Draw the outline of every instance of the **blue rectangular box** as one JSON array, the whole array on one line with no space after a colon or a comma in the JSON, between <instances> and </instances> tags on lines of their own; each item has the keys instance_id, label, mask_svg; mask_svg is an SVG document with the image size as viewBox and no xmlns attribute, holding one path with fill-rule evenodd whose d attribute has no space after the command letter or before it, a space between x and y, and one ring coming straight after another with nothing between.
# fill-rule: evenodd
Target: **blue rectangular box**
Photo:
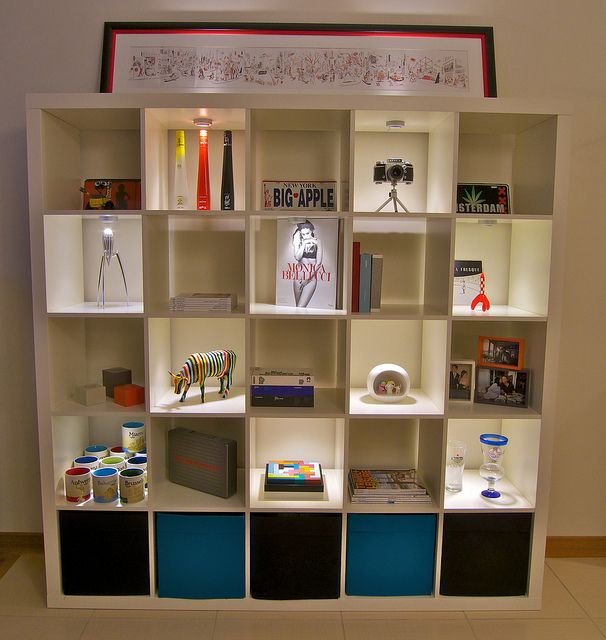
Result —
<instances>
[{"instance_id":1,"label":"blue rectangular box","mask_svg":"<svg viewBox=\"0 0 606 640\"><path fill-rule=\"evenodd\" d=\"M245 519L243 513L225 514L190 514L156 513L156 556L158 596L168 598L208 599L225 598L243 598L245 594Z\"/></svg>"},{"instance_id":2,"label":"blue rectangular box","mask_svg":"<svg viewBox=\"0 0 606 640\"><path fill-rule=\"evenodd\" d=\"M347 526L346 581L345 590L348 595L371 596L411 596L431 595L433 591L437 518L435 514L348 514Z\"/></svg>"}]
</instances>

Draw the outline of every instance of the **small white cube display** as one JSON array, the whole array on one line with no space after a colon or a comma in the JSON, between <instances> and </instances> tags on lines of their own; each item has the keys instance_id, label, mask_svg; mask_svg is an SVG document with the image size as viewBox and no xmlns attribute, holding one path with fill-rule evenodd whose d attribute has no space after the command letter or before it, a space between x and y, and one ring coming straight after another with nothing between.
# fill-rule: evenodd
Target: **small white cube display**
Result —
<instances>
[{"instance_id":1,"label":"small white cube display","mask_svg":"<svg viewBox=\"0 0 606 640\"><path fill-rule=\"evenodd\" d=\"M410 389L410 379L406 370L400 366L395 364L388 363L375 366L369 373L367 379L367 388L369 393L373 398L382 402L391 403L397 402L405 397L408 393Z\"/></svg>"}]
</instances>

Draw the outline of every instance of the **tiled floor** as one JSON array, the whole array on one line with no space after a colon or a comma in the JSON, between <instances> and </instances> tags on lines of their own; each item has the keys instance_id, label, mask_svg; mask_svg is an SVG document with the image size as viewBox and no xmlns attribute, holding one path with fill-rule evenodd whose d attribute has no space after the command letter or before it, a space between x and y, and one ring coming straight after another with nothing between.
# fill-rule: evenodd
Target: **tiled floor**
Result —
<instances>
[{"instance_id":1,"label":"tiled floor","mask_svg":"<svg viewBox=\"0 0 606 640\"><path fill-rule=\"evenodd\" d=\"M545 572L543 609L539 612L341 613L312 612L308 613L129 611L46 609L45 604L43 558L41 553L31 552L23 554L0 580L0 640L122 640L130 636L152 640L264 640L277 637L299 640L314 638L321 640L434 640L600 640L606 639L606 558L580 559L548 559Z\"/></svg>"}]
</instances>

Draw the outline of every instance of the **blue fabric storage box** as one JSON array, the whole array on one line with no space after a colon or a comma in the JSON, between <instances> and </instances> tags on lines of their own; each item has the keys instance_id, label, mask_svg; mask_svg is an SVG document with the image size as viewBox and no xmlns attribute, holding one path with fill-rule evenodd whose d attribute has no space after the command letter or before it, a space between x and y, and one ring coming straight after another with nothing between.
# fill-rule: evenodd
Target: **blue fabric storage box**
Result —
<instances>
[{"instance_id":1,"label":"blue fabric storage box","mask_svg":"<svg viewBox=\"0 0 606 640\"><path fill-rule=\"evenodd\" d=\"M156 513L156 556L158 596L169 598L206 599L225 598L243 598L245 594L245 518L243 513L209 514L190 514Z\"/></svg>"},{"instance_id":2,"label":"blue fabric storage box","mask_svg":"<svg viewBox=\"0 0 606 640\"><path fill-rule=\"evenodd\" d=\"M433 590L436 532L436 514L348 514L347 526L346 581L345 590L348 595L371 596L394 596L431 595Z\"/></svg>"}]
</instances>

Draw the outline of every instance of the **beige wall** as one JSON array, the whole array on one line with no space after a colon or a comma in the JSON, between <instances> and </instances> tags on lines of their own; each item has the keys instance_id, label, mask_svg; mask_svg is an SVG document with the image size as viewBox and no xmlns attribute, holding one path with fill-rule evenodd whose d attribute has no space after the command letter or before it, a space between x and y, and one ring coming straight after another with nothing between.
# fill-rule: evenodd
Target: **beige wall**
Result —
<instances>
[{"instance_id":1,"label":"beige wall","mask_svg":"<svg viewBox=\"0 0 606 640\"><path fill-rule=\"evenodd\" d=\"M383 0L379 2L306 0L307 12L289 10L295 3L275 0L259 0L253 12L250 0L224 0L220 3L203 0L106 0L100 3L89 0L61 0L45 3L31 0L3 1L0 16L0 221L0 390L0 531L40 531L41 522L32 364L33 351L31 319L24 101L25 93L97 92L104 21L230 21L492 25L495 31L498 92L501 97L573 98L575 116L570 199L565 259L564 303L557 419L549 527L549 535L606 535L606 475L604 399L606 388L606 289L604 285L606 221L603 192L606 181L606 2L602 0L551 0L509 0L500 3L481 0Z\"/></svg>"}]
</instances>

